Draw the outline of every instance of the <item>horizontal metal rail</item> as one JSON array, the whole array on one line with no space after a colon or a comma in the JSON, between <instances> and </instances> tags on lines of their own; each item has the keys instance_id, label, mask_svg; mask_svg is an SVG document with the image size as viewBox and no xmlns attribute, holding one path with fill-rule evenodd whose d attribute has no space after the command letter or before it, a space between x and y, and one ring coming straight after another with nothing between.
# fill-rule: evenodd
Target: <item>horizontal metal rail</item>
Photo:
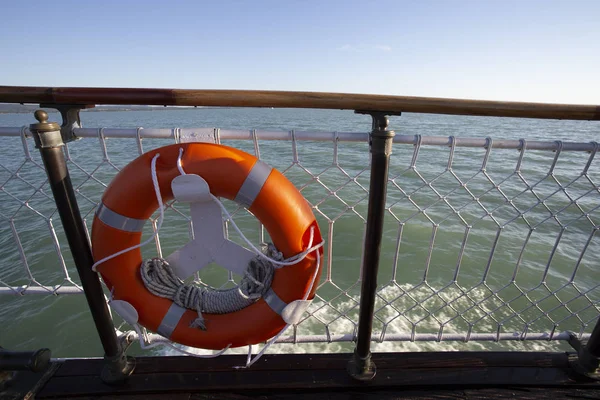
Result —
<instances>
[{"instance_id":1,"label":"horizontal metal rail","mask_svg":"<svg viewBox=\"0 0 600 400\"><path fill-rule=\"evenodd\" d=\"M208 106L225 107L260 107L342 109L395 113L404 112L461 115L578 120L600 120L600 105L579 105L474 100L459 99L338 93L275 91L227 90L199 90L165 89L34 87L0 86L0 103L72 104L91 105L99 104L120 105Z\"/></svg>"},{"instance_id":2,"label":"horizontal metal rail","mask_svg":"<svg viewBox=\"0 0 600 400\"><path fill-rule=\"evenodd\" d=\"M575 151L590 152L596 150L598 144L594 142L569 142L526 140L510 140L482 138L473 138L441 136L397 135L393 139L393 143L413 145L451 146L453 139L455 147L468 147L479 148L486 147L491 143L491 147L497 149L522 149L524 145L529 150L557 151L559 147L563 151ZM315 141L368 142L368 132L333 132L311 131L274 131L252 130L237 130L214 128L209 128L218 139L235 140L282 140ZM73 130L75 136L81 138L97 138L101 133L104 138L127 138L172 139L178 141L183 134L198 131L206 131L208 128L165 128L161 129L149 128L102 128L102 130L95 128L78 128ZM0 137L18 137L22 135L23 129L19 127L0 127ZM25 136L30 137L29 129L24 129Z\"/></svg>"},{"instance_id":3,"label":"horizontal metal rail","mask_svg":"<svg viewBox=\"0 0 600 400\"><path fill-rule=\"evenodd\" d=\"M490 333L472 333L469 335L465 333L451 333L440 335L436 333L394 334L387 334L382 338L378 332L373 332L371 341L375 343L392 342L467 342L472 341L476 342L521 341L565 341L570 339L569 332L562 332L551 335L547 333L502 333L498 334ZM275 343L282 344L317 343L337 343L352 342L356 341L356 336L352 334L342 334L338 335L317 335L285 336L278 339ZM157 334L150 333L147 336L151 343L166 343L171 341ZM135 340L139 340L138 334L132 331L127 334ZM591 335L586 333L577 336L582 340L588 339ZM125 333L120 332L121 335Z\"/></svg>"},{"instance_id":4,"label":"horizontal metal rail","mask_svg":"<svg viewBox=\"0 0 600 400\"><path fill-rule=\"evenodd\" d=\"M24 285L22 286L18 286L0 287L0 296L5 295L23 295L27 294L46 295L71 295L75 294L79 295L84 293L82 288L75 286L42 286Z\"/></svg>"}]
</instances>

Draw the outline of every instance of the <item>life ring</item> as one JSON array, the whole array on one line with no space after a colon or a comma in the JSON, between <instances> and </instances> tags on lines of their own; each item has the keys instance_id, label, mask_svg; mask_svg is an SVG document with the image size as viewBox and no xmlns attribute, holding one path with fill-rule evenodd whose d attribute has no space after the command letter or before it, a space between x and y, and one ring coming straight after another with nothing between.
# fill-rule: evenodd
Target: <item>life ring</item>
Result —
<instances>
[{"instance_id":1,"label":"life ring","mask_svg":"<svg viewBox=\"0 0 600 400\"><path fill-rule=\"evenodd\" d=\"M201 176L208 184L213 195L242 203L264 226L278 250L287 258L307 250L311 229L314 234L314 243L322 241L316 220L310 206L293 184L278 171L249 154L237 149L221 145L202 143L188 143L166 146L143 154L120 171L105 191L93 222L91 239L94 259L97 261L140 243L144 222L157 210L158 206L150 170L153 157L159 153L156 163L156 173L163 202L173 199L171 183L180 173L176 165L182 148L181 162L187 173ZM112 293L113 299L125 301L136 309L139 317L139 324L154 332L164 333L164 323L170 324L168 339L189 346L207 349L221 349L227 346L236 347L264 342L275 335L287 325L271 303L262 298L242 310L226 314L206 314L206 331L191 327L191 322L198 316L196 312L186 309L172 315L173 301L154 295L147 290L140 276L140 266L143 262L141 250L137 248L102 263L97 268ZM312 284L308 299L313 299L320 272L316 252L322 257L322 246L296 264L275 270L271 287L279 301L287 304L303 298ZM263 185L247 185L249 180L257 181ZM255 187L248 192L247 186Z\"/></svg>"}]
</instances>

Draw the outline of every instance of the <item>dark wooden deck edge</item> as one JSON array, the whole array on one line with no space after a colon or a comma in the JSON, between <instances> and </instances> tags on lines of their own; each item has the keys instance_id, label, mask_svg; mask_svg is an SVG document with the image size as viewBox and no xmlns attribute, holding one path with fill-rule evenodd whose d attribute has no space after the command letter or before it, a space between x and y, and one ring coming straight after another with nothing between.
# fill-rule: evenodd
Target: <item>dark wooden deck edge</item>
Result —
<instances>
[{"instance_id":1,"label":"dark wooden deck edge","mask_svg":"<svg viewBox=\"0 0 600 400\"><path fill-rule=\"evenodd\" d=\"M459 366L478 367L492 366L497 367L505 366L536 367L554 367L561 368L567 366L567 353L507 352L408 352L406 353L378 353L374 355L378 369L382 370L393 369L401 369L454 368ZM224 372L231 371L234 366L244 365L246 361L246 355L230 355L211 359L204 359L189 357L174 356L160 357L137 357L136 374L158 373L182 373L203 371L210 372ZM319 370L344 369L351 356L347 352L336 354L289 354L267 355L260 359L250 370L254 371L305 370ZM90 359L86 360L67 360L54 376L81 376L98 375L102 369L103 359Z\"/></svg>"},{"instance_id":2,"label":"dark wooden deck edge","mask_svg":"<svg viewBox=\"0 0 600 400\"><path fill-rule=\"evenodd\" d=\"M154 89L132 88L47 87L34 87L0 86L0 103L92 104L137 105L206 106L247 107L274 107L340 109L371 111L428 113L441 114L506 117L587 120L600 120L600 105L583 105L477 100L365 94L283 91Z\"/></svg>"},{"instance_id":3,"label":"dark wooden deck edge","mask_svg":"<svg viewBox=\"0 0 600 400\"><path fill-rule=\"evenodd\" d=\"M148 396L159 394L174 396L178 394L185 398L245 398L256 396L266 399L311 396L317 395L332 398L344 393L392 394L399 391L434 392L460 392L462 397L465 389L499 388L505 390L512 388L551 388L563 390L586 390L600 397L600 384L580 379L570 371L568 353L504 352L456 352L428 353L383 353L374 355L378 374L372 382L363 383L352 380L345 370L350 354L295 354L267 355L250 369L234 369L245 362L245 356L224 356L210 360L187 357L138 357L136 370L127 383L120 386L107 386L98 378L103 360L65 360L35 398L94 398L98 396Z\"/></svg>"}]
</instances>

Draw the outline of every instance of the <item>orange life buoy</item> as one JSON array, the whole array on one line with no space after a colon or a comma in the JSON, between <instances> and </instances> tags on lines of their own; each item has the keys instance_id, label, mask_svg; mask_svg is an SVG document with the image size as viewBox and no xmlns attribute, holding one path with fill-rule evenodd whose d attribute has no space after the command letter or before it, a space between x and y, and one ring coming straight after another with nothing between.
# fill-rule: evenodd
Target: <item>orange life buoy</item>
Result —
<instances>
[{"instance_id":1,"label":"orange life buoy","mask_svg":"<svg viewBox=\"0 0 600 400\"><path fill-rule=\"evenodd\" d=\"M203 143L189 143L166 146L141 155L120 171L106 190L94 219L92 230L93 255L96 261L141 243L143 223L157 210L158 206L150 170L152 158L158 153L156 171L163 202L173 199L171 183L180 173L177 167L179 152L183 148L182 163L187 173L199 175L207 182L213 195L240 202L254 214L265 227L277 249L287 258L308 250L310 231L314 229L314 244L322 240L315 217L308 203L292 183L279 172L247 153L227 146ZM263 342L277 334L286 324L280 315L281 309L263 298L242 310L226 314L205 314L206 331L189 326L198 315L195 311L178 307L169 299L156 296L146 289L140 275L142 260L141 250L137 248L101 263L97 269L112 292L114 299L128 302L137 310L140 324L150 330L159 333L177 343L205 349L221 349L229 345L236 347ZM323 253L320 248L298 263L275 270L271 287L278 303L284 305L303 298L313 282L314 274L318 283L320 271L316 258L316 251ZM315 283L307 298L312 299L317 286Z\"/></svg>"}]
</instances>

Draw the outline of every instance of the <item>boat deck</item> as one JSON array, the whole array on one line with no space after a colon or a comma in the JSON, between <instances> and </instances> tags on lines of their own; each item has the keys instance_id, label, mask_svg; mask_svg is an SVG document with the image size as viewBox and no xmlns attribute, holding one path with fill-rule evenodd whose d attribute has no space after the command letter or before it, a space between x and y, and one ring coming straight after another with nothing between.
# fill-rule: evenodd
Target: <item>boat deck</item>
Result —
<instances>
[{"instance_id":1,"label":"boat deck","mask_svg":"<svg viewBox=\"0 0 600 400\"><path fill-rule=\"evenodd\" d=\"M36 374L21 372L11 386L0 395L1 400L20 398L33 399L59 398L80 399L98 399L119 398L132 400L165 398L174 399L291 399L311 397L330 399L350 399L368 397L374 399L430 399L449 398L453 399L514 398L530 399L549 398L576 398L585 399L600 398L600 383L574 374L569 363L572 355L565 353L499 352L430 352L426 353L379 353L372 356L378 368L376 378L369 382L354 381L345 370L350 354L289 354L265 356L249 369L233 368L245 363L246 356L225 356L208 360L189 357L138 357L134 373L126 383L120 386L107 386L99 377L104 362L100 359L79 359L54 362L45 373Z\"/></svg>"},{"instance_id":2,"label":"boat deck","mask_svg":"<svg viewBox=\"0 0 600 400\"><path fill-rule=\"evenodd\" d=\"M112 177L126 160L145 153L142 139L161 139L174 143L247 141L241 148L253 149L259 159L263 140L286 141L290 146L271 147L275 168L296 173L304 189L309 203L327 222L326 284L334 286L317 310L308 313L306 335L284 338L294 343L356 342L357 353L365 357L372 341L447 341L561 340L582 347L582 360L593 366L600 351L599 292L595 246L598 235L598 155L600 146L590 134L597 125L538 125L526 120L523 128L531 140L512 136L523 130L512 121L466 129L466 123L439 124L438 136L430 123L401 122L402 134L394 136L387 116L411 113L588 121L600 121L600 106L509 102L335 93L158 89L21 87L0 86L0 103L32 103L61 112L62 125L47 120L47 113L38 111L31 126L0 127L0 137L14 138L1 165L7 178L1 189L11 203L1 214L9 223L14 245L8 249L11 260L22 260L9 265L10 281L0 281L0 295L41 295L85 294L105 352L112 358L122 355L114 325L98 275L92 272L89 224ZM285 399L307 398L344 399L430 399L557 398L600 399L600 382L574 373L575 354L534 352L426 352L374 354L378 375L368 383L354 380L346 370L351 354L286 354L265 356L250 369L235 369L246 362L246 355L203 359L191 357L141 357L126 384L109 386L100 379L103 359L55 360L44 373L19 372L6 389L0 389L0 400L27 399ZM205 107L255 107L348 110L371 116L371 131L337 132L343 125L327 116L330 133L315 125L314 131L270 131L274 124L261 124L260 129L182 128L82 128L79 111L97 104ZM34 211L34 220L48 227L47 253L56 250L60 271L50 279L37 272L46 270L37 235L31 235L29 219L17 224L24 212ZM530 259L531 271L544 271L539 280L521 272L535 231L555 244ZM352 274L344 272L344 285L335 284L333 266L347 267L346 259L334 263L334 249L357 249L346 256L358 260ZM344 247L334 244L334 222L349 215L357 234L352 243L339 235ZM444 244L442 236L457 233L456 262L446 263L438 249ZM59 215L71 252L62 256L66 243L52 221ZM481 278L462 280L466 269L483 267ZM83 137L99 141L100 152L76 142ZM340 315L323 321L317 312L328 307ZM386 259L385 276L391 280L377 283L379 265ZM65 260L73 259L80 281L71 276ZM358 145L339 157L338 144ZM382 236L387 220L398 234ZM320 142L298 153L298 142ZM161 254L157 225L152 225L157 248ZM112 138L130 139L108 147L107 143ZM157 343L166 339L155 334L146 342ZM476 138L471 134L490 131L490 137ZM404 147L390 156L393 142ZM396 251L380 257L382 246ZM470 248L482 246L482 253L472 254ZM29 327L12 334L30 335ZM326 143L323 154L312 151ZM404 318L409 325L391 325ZM303 151L313 152L316 157L303 157ZM406 276L402 275L401 266L410 266ZM436 278L429 273L444 266ZM0 386L7 375L0 370ZM52 331L43 325L36 332ZM376 311L390 309L385 317ZM579 142L561 140L575 136ZM503 239L514 234L516 241ZM308 130L313 124L300 123Z\"/></svg>"}]
</instances>

